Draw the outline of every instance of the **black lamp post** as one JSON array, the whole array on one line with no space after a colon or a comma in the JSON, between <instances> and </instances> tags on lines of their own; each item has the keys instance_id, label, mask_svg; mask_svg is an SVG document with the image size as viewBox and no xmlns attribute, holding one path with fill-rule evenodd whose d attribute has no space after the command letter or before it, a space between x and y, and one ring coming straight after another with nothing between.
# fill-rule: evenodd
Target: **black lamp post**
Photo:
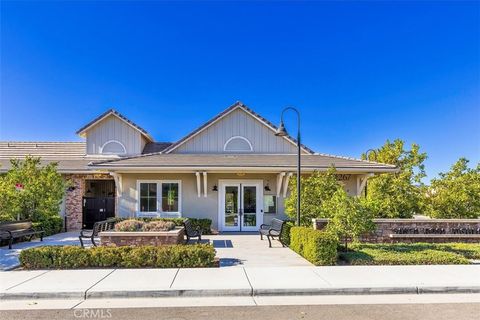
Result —
<instances>
[{"instance_id":1,"label":"black lamp post","mask_svg":"<svg viewBox=\"0 0 480 320\"><path fill-rule=\"evenodd\" d=\"M284 108L281 114L281 121L279 126L275 134L277 136L287 136L288 134L285 127L283 118L285 111L290 110L294 111L297 115L297 140L296 138L298 152L297 157L297 217L296 222L297 226L300 226L300 217L301 183L301 151L300 128L300 114L298 110L291 106L287 106L289 107Z\"/></svg>"}]
</instances>

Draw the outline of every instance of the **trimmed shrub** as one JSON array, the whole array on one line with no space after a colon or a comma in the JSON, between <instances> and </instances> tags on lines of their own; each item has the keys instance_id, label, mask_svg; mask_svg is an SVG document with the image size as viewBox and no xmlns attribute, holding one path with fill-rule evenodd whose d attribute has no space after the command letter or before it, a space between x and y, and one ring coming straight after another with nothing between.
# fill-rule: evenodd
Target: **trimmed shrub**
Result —
<instances>
[{"instance_id":1,"label":"trimmed shrub","mask_svg":"<svg viewBox=\"0 0 480 320\"><path fill-rule=\"evenodd\" d=\"M175 229L175 223L174 223L170 221L150 221L152 222L145 223L142 228L142 231L169 231Z\"/></svg>"},{"instance_id":2,"label":"trimmed shrub","mask_svg":"<svg viewBox=\"0 0 480 320\"><path fill-rule=\"evenodd\" d=\"M115 231L130 232L140 231L143 227L145 224L145 222L133 219L129 219L127 220L121 221L115 224Z\"/></svg>"},{"instance_id":3,"label":"trimmed shrub","mask_svg":"<svg viewBox=\"0 0 480 320\"><path fill-rule=\"evenodd\" d=\"M340 254L340 259L352 265L423 265L446 264L469 264L469 260L460 254L450 250L446 250L438 244L420 243L414 244L360 244L353 247L354 251Z\"/></svg>"},{"instance_id":4,"label":"trimmed shrub","mask_svg":"<svg viewBox=\"0 0 480 320\"><path fill-rule=\"evenodd\" d=\"M150 246L130 247L126 246L118 247L94 247L89 249L73 246L50 246L30 248L22 251L19 258L21 264L24 269L66 269L106 267L110 268L114 267L119 268L183 268L214 267L216 263L215 260L215 249L210 244L197 244L194 245Z\"/></svg>"},{"instance_id":5,"label":"trimmed shrub","mask_svg":"<svg viewBox=\"0 0 480 320\"><path fill-rule=\"evenodd\" d=\"M337 258L337 247L339 243L337 238L334 234L305 227L291 227L290 232L290 248L315 265L335 265Z\"/></svg>"},{"instance_id":6,"label":"trimmed shrub","mask_svg":"<svg viewBox=\"0 0 480 320\"><path fill-rule=\"evenodd\" d=\"M160 221L169 222L173 222L177 226L183 226L184 220L189 219L191 222L193 227L195 228L199 227L204 235L212 234L211 228L212 220L210 219L184 218L158 218L140 217L135 219L117 218L116 221L116 225L123 222L131 220L140 221L146 223ZM122 231L138 231L140 230L120 230Z\"/></svg>"},{"instance_id":7,"label":"trimmed shrub","mask_svg":"<svg viewBox=\"0 0 480 320\"><path fill-rule=\"evenodd\" d=\"M290 246L290 236L291 228L295 226L294 222L290 221L286 221L283 228L282 233L280 236L281 239L284 245Z\"/></svg>"},{"instance_id":8,"label":"trimmed shrub","mask_svg":"<svg viewBox=\"0 0 480 320\"><path fill-rule=\"evenodd\" d=\"M211 229L212 220L210 219L204 219L188 218L191 222L193 227L195 228L199 227L202 232L202 234L207 235L212 234Z\"/></svg>"},{"instance_id":9,"label":"trimmed shrub","mask_svg":"<svg viewBox=\"0 0 480 320\"><path fill-rule=\"evenodd\" d=\"M32 223L32 227L36 230L40 230L44 231L44 236L47 236L59 233L62 231L63 227L63 218L59 216L50 216L48 217L44 217L37 221Z\"/></svg>"}]
</instances>

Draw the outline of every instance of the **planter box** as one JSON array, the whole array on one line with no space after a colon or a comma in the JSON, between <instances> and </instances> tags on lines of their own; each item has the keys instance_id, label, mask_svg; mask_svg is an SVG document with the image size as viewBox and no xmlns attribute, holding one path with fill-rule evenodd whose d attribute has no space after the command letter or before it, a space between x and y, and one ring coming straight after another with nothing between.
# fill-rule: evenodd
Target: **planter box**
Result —
<instances>
[{"instance_id":1,"label":"planter box","mask_svg":"<svg viewBox=\"0 0 480 320\"><path fill-rule=\"evenodd\" d=\"M185 235L184 227L178 227L173 230L169 231L141 232L143 231L133 232L107 231L99 233L101 246L134 246L151 245L155 246L179 244L184 243L184 233Z\"/></svg>"}]
</instances>

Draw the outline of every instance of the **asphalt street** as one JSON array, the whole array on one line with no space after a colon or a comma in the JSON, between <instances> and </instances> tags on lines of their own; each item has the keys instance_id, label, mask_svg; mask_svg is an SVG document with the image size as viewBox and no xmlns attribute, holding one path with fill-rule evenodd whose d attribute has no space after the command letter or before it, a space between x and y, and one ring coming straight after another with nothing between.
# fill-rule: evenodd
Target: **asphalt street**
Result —
<instances>
[{"instance_id":1,"label":"asphalt street","mask_svg":"<svg viewBox=\"0 0 480 320\"><path fill-rule=\"evenodd\" d=\"M339 320L365 320L370 319L407 320L411 319L432 320L454 319L459 320L480 320L480 303L455 303L453 304L402 304L374 305L329 305L275 306L237 306L213 307L147 308L86 309L64 310L42 310L0 311L0 319L18 320L29 319L49 320L60 319L106 319L145 320L150 319L183 320L193 319L206 320L244 320L261 319L294 320L298 319L305 320L313 319L318 320L326 319Z\"/></svg>"}]
</instances>

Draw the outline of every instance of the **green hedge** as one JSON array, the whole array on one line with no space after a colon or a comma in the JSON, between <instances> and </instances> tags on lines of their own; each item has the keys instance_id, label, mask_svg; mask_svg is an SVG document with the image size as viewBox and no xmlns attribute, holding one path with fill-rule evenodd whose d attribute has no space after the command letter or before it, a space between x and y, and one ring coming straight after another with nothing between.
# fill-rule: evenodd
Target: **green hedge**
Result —
<instances>
[{"instance_id":1,"label":"green hedge","mask_svg":"<svg viewBox=\"0 0 480 320\"><path fill-rule=\"evenodd\" d=\"M50 217L46 217L41 220L35 221L37 222L32 222L32 227L36 230L43 230L44 232L44 236L47 236L55 234L62 232L63 226L63 218L59 216L52 216Z\"/></svg>"},{"instance_id":2,"label":"green hedge","mask_svg":"<svg viewBox=\"0 0 480 320\"><path fill-rule=\"evenodd\" d=\"M111 267L120 268L185 268L212 267L216 265L215 258L215 250L212 245L204 244L198 244L194 245L150 246L130 247L126 246L120 247L95 247L88 249L75 246L53 246L37 247L23 250L19 257L21 265L24 269L65 269Z\"/></svg>"},{"instance_id":3,"label":"green hedge","mask_svg":"<svg viewBox=\"0 0 480 320\"><path fill-rule=\"evenodd\" d=\"M338 240L335 235L328 232L316 230L306 227L291 227L290 232L290 248L315 265L335 265L337 258L337 252Z\"/></svg>"},{"instance_id":4,"label":"green hedge","mask_svg":"<svg viewBox=\"0 0 480 320\"><path fill-rule=\"evenodd\" d=\"M212 220L210 219L204 219L188 218L191 222L193 227L195 228L199 227L204 235L207 235L212 234L211 229Z\"/></svg>"},{"instance_id":5,"label":"green hedge","mask_svg":"<svg viewBox=\"0 0 480 320\"><path fill-rule=\"evenodd\" d=\"M359 244L352 247L353 251L340 253L340 259L351 265L423 265L446 264L469 264L469 260L463 255L451 249L451 244L441 244L416 243L412 244Z\"/></svg>"},{"instance_id":6,"label":"green hedge","mask_svg":"<svg viewBox=\"0 0 480 320\"><path fill-rule=\"evenodd\" d=\"M283 228L282 233L280 236L282 241L285 245L290 246L290 236L291 228L295 226L294 222L290 221L286 221Z\"/></svg>"}]
</instances>

